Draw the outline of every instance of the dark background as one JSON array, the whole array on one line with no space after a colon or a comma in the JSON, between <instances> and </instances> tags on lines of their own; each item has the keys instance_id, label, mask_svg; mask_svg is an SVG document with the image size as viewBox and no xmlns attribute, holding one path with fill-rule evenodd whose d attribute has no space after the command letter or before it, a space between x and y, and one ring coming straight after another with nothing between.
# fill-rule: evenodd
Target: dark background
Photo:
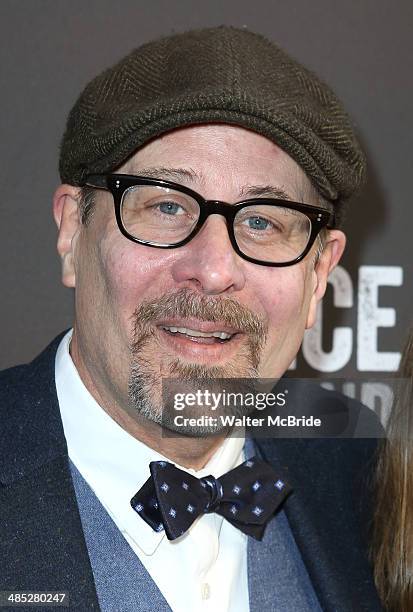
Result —
<instances>
[{"instance_id":1,"label":"dark background","mask_svg":"<svg viewBox=\"0 0 413 612\"><path fill-rule=\"evenodd\" d=\"M59 261L55 250L56 232L51 213L52 194L59 181L57 171L58 148L67 114L81 90L91 78L135 47L157 36L192 28L224 24L247 27L269 37L327 81L343 101L356 126L369 160L369 181L362 195L351 206L347 225L348 249L341 267L351 275L352 293L347 292L347 308L334 307L332 287L326 293L322 343L325 353L331 350L334 327L347 325L352 336L349 360L334 375L347 376L366 371L366 347L361 358L356 343L377 313L372 306L372 288L368 283L363 286L363 303L357 303L360 266L371 266L376 277L404 275L402 285L397 280L379 289L379 307L394 308L392 325L378 328L376 336L378 352L399 352L411 320L412 236L413 215L411 197L413 134L412 108L413 40L413 2L406 0L391 2L384 0L254 0L239 0L199 2L153 0L149 2L94 0L0 0L0 39L1 57L0 80L1 103L0 174L1 194L0 215L1 321L0 368L31 359L61 330L71 325L73 293L60 285ZM324 368L318 368L299 355L297 371L314 376ZM395 360L392 365L371 365L372 371L393 371ZM317 349L310 340L307 351L317 358ZM374 267L384 265L386 274Z\"/></svg>"}]
</instances>

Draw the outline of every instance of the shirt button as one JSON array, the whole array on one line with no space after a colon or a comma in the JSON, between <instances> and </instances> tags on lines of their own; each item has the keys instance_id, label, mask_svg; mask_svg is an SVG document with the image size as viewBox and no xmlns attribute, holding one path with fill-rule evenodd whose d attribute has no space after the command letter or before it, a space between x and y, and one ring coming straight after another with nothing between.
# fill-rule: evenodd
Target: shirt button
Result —
<instances>
[{"instance_id":1,"label":"shirt button","mask_svg":"<svg viewBox=\"0 0 413 612\"><path fill-rule=\"evenodd\" d=\"M201 596L202 600L206 600L209 599L210 595L210 585L207 583L203 583L201 586Z\"/></svg>"}]
</instances>

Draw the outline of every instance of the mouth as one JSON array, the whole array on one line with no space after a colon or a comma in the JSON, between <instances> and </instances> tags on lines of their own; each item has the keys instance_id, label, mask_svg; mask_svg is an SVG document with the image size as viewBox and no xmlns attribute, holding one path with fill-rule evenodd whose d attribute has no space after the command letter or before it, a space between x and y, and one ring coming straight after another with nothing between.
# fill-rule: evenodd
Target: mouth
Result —
<instances>
[{"instance_id":1,"label":"mouth","mask_svg":"<svg viewBox=\"0 0 413 612\"><path fill-rule=\"evenodd\" d=\"M205 344L225 343L232 339L234 335L221 330L217 330L209 332L205 332L198 330L184 327L168 326L162 326L162 329L173 335L182 336L192 341Z\"/></svg>"},{"instance_id":2,"label":"mouth","mask_svg":"<svg viewBox=\"0 0 413 612\"><path fill-rule=\"evenodd\" d=\"M166 344L176 352L180 353L182 356L193 359L204 358L210 358L215 360L229 356L238 345L244 334L237 329L228 327L225 323L220 323L190 320L185 321L165 321L158 323L157 327Z\"/></svg>"}]
</instances>

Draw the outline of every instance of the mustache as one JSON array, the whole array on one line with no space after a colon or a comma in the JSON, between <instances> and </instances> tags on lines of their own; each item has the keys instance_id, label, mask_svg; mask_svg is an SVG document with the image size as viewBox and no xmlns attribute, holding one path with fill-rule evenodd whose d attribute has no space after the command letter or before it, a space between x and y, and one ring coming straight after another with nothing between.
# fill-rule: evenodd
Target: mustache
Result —
<instances>
[{"instance_id":1,"label":"mustache","mask_svg":"<svg viewBox=\"0 0 413 612\"><path fill-rule=\"evenodd\" d=\"M163 295L158 298L142 302L135 310L132 316L135 335L144 328L162 319L175 317L184 318L196 318L202 321L207 321L223 323L242 332L253 336L263 344L267 338L268 325L265 319L237 301L229 297L215 298L196 293L187 288L183 288L173 293Z\"/></svg>"}]
</instances>

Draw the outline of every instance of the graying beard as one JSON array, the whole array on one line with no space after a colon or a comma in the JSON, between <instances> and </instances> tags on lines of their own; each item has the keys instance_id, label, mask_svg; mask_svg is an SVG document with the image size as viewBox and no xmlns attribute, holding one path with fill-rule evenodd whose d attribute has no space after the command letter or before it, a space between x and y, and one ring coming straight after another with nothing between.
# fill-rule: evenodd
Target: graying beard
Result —
<instances>
[{"instance_id":1,"label":"graying beard","mask_svg":"<svg viewBox=\"0 0 413 612\"><path fill-rule=\"evenodd\" d=\"M249 339L247 347L243 348L242 354L237 356L237 360L224 367L216 366L208 367L197 364L185 364L176 359L169 364L170 378L206 380L217 378L257 378L260 353L266 339L267 328L263 320L253 316L246 310L229 298L224 298L217 301L205 297L201 298L184 289L171 296L164 296L155 301L143 304L135 311L133 324L134 341L131 347L133 359L131 367L128 389L130 407L149 420L158 424L165 424L162 415L161 382L158 373L153 369L153 364L143 357L144 348L150 338L155 335L154 329L145 330L146 326L161 316L165 318L178 314L182 317L195 317L201 320L224 320L233 326L251 334L253 339ZM241 357L251 364L245 372L240 373L237 367ZM154 405L150 398L157 391L159 398L159 406ZM200 431L194 427L194 435L201 435L217 431L209 432L204 428ZM185 433L190 432L189 427Z\"/></svg>"}]
</instances>

